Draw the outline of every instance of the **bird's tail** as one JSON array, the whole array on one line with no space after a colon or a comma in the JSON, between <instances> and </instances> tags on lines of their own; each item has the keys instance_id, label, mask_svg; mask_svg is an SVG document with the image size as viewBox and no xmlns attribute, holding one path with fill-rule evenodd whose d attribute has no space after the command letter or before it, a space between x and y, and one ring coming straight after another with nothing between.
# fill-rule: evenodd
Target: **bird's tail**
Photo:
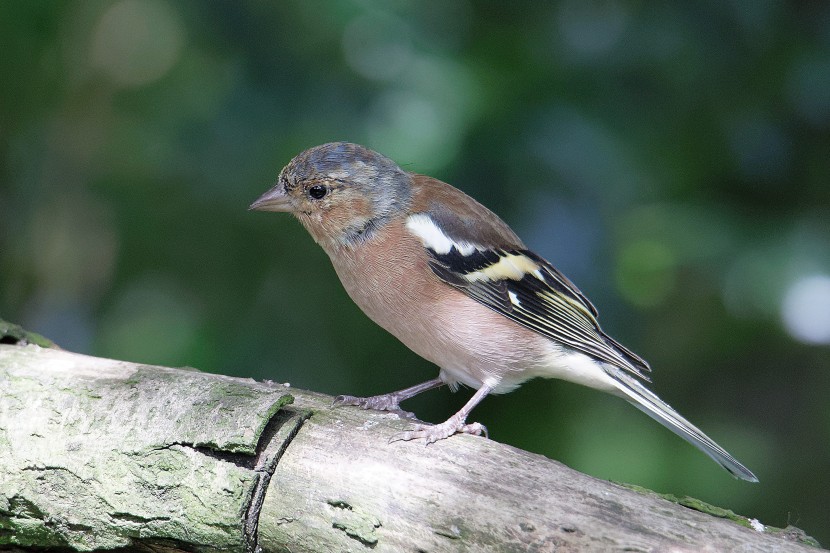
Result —
<instances>
[{"instance_id":1,"label":"bird's tail","mask_svg":"<svg viewBox=\"0 0 830 553\"><path fill-rule=\"evenodd\" d=\"M604 365L604 369L614 380L620 395L642 411L702 451L735 477L746 481L757 482L757 477L731 455L671 407L631 376L614 366Z\"/></svg>"}]
</instances>

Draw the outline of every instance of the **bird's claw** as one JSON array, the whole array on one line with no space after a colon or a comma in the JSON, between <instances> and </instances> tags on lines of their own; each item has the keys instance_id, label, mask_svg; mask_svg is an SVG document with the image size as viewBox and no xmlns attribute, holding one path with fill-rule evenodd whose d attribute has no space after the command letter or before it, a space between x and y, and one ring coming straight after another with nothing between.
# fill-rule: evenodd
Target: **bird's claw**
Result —
<instances>
[{"instance_id":1,"label":"bird's claw","mask_svg":"<svg viewBox=\"0 0 830 553\"><path fill-rule=\"evenodd\" d=\"M364 398L346 395L342 395L336 396L331 407L350 406L356 406L365 409L394 412L403 418L415 419L414 413L402 410L399 405L399 399L396 394L387 394L383 395L373 396Z\"/></svg>"},{"instance_id":2,"label":"bird's claw","mask_svg":"<svg viewBox=\"0 0 830 553\"><path fill-rule=\"evenodd\" d=\"M332 407L343 406L357 406L366 409L380 410L387 411L400 409L398 399L392 394L374 396L365 398L346 395L340 395L335 398Z\"/></svg>"},{"instance_id":3,"label":"bird's claw","mask_svg":"<svg viewBox=\"0 0 830 553\"><path fill-rule=\"evenodd\" d=\"M486 427L478 422L474 423L466 424L460 421L456 421L452 419L440 424L434 425L419 424L414 426L411 430L399 433L394 435L390 438L389 443L397 441L407 441L424 438L426 446L440 440L445 439L457 433L469 434L479 436L484 435L485 438L489 438L488 432Z\"/></svg>"}]
</instances>

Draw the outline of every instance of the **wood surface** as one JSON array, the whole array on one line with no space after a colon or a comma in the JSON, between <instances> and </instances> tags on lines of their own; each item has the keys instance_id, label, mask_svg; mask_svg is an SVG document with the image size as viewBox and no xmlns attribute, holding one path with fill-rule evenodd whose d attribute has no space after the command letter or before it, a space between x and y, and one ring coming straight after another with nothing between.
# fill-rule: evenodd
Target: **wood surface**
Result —
<instances>
[{"instance_id":1,"label":"wood surface","mask_svg":"<svg viewBox=\"0 0 830 553\"><path fill-rule=\"evenodd\" d=\"M458 436L427 446L414 442L389 442L389 438L412 423L395 415L345 407L331 409L331 397L273 383L92 357L31 345L0 344L0 549L19 551L66 550L326 552L577 552L637 551L779 553L819 550L800 542L797 530L773 533L750 529L744 517L722 518L683 506L646 491L636 490L581 474L553 460L479 437Z\"/></svg>"}]
</instances>

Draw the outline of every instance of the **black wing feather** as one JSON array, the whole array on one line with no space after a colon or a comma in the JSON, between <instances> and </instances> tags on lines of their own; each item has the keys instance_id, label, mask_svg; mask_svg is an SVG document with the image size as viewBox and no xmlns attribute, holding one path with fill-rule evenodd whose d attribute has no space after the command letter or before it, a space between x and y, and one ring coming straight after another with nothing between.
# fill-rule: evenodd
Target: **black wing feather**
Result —
<instances>
[{"instance_id":1,"label":"black wing feather","mask_svg":"<svg viewBox=\"0 0 830 553\"><path fill-rule=\"evenodd\" d=\"M430 267L440 279L491 309L528 328L559 343L596 359L616 366L646 380L644 372L651 370L644 360L604 333L597 322L597 310L571 281L544 259L527 250L476 250L464 256L454 247L447 253L439 254L427 248L431 256ZM525 274L519 279L506 278L502 279L478 278L471 280L464 277L493 266L501 260L513 256L524 256L540 268L533 274Z\"/></svg>"}]
</instances>

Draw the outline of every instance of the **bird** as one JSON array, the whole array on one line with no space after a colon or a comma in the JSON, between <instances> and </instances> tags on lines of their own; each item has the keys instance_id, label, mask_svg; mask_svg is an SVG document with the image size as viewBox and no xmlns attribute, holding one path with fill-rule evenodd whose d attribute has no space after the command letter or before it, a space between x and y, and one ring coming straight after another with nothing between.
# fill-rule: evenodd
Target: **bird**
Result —
<instances>
[{"instance_id":1,"label":"bird","mask_svg":"<svg viewBox=\"0 0 830 553\"><path fill-rule=\"evenodd\" d=\"M504 394L537 377L563 379L621 397L705 453L736 478L756 483L758 479L751 471L646 387L650 364L599 328L597 309L573 282L546 260L529 249L501 218L464 192L435 178L405 171L391 159L362 145L346 142L331 142L307 149L294 157L280 172L274 185L249 206L249 210L292 213L328 256L347 294L367 316L420 356L440 367L438 377L399 391L371 397L338 396L334 404L401 412L400 403L418 394L447 384L454 392L461 384L477 390L461 409L441 424L418 424L389 441L423 439L429 444L456 434L488 435L484 424L466 422L472 409L490 394Z\"/></svg>"}]
</instances>

